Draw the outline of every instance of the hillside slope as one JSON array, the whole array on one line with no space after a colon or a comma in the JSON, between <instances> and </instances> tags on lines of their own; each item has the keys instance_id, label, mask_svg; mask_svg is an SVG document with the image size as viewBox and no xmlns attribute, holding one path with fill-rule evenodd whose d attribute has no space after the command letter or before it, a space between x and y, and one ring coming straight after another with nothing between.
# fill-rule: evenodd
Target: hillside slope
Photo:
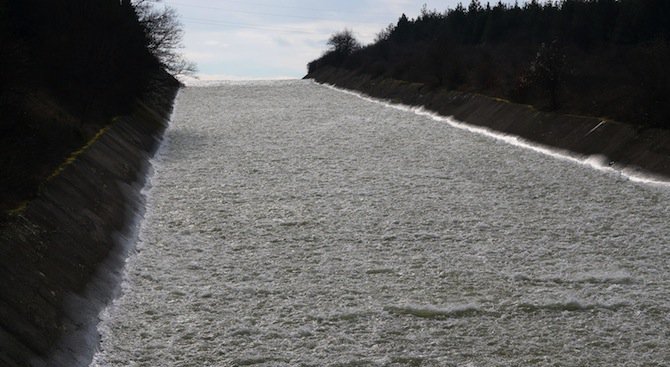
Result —
<instances>
[{"instance_id":1,"label":"hillside slope","mask_svg":"<svg viewBox=\"0 0 670 367\"><path fill-rule=\"evenodd\" d=\"M533 0L522 6L498 3L493 5L472 0L467 8L462 6L442 12L423 9L419 17L410 20L403 14L398 21L379 33L375 43L362 47L346 37L347 32L334 35L329 44L333 47L308 65L309 76L319 72L326 67L334 67L373 77L420 83L429 88L478 93L531 105L541 110L609 118L645 127L670 128L670 13L670 2L659 0L567 0L542 4Z\"/></svg>"}]
</instances>

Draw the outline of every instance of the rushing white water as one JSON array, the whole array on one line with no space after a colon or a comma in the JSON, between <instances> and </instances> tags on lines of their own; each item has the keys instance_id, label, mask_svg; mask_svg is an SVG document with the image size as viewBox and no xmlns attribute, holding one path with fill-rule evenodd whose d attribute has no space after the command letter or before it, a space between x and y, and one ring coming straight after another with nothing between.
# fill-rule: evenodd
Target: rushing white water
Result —
<instances>
[{"instance_id":1,"label":"rushing white water","mask_svg":"<svg viewBox=\"0 0 670 367\"><path fill-rule=\"evenodd\" d=\"M670 360L670 206L670 191L667 187L638 184L619 174L604 172L457 128L439 119L389 107L302 80L227 84L183 90L154 177L136 256L129 261L124 293L107 312L100 326L103 340L93 366L660 366Z\"/></svg>"}]
</instances>

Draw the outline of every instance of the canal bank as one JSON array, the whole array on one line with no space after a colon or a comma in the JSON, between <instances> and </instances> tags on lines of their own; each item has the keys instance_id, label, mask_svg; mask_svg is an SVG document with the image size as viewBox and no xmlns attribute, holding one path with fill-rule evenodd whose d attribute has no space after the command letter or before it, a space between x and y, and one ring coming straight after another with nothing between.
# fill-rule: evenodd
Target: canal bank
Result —
<instances>
[{"instance_id":1,"label":"canal bank","mask_svg":"<svg viewBox=\"0 0 670 367\"><path fill-rule=\"evenodd\" d=\"M36 198L15 209L10 218L0 229L0 271L3 281L0 285L0 363L4 366L88 366L98 340L96 328L98 314L114 296L129 247L133 240L135 223L143 210L142 188L149 168L149 159L157 149L171 114L173 102L180 84L165 72L156 76L148 93L136 101L136 107L130 115L116 117L78 151L73 153L42 185Z\"/></svg>"},{"instance_id":2,"label":"canal bank","mask_svg":"<svg viewBox=\"0 0 670 367\"><path fill-rule=\"evenodd\" d=\"M324 67L304 77L322 83L331 84L338 87L362 92L370 96L410 105L422 107L445 116L451 116L466 123L522 138L532 143L563 151L570 155L582 158L594 156L617 170L624 171L636 176L643 176L658 180L667 180L670 176L670 131L661 129L645 128L602 118L571 115L564 115L540 111L530 106L512 103L508 101L478 94L436 89L432 89L422 84L389 79L377 78L342 69Z\"/></svg>"},{"instance_id":3,"label":"canal bank","mask_svg":"<svg viewBox=\"0 0 670 367\"><path fill-rule=\"evenodd\" d=\"M182 91L165 137L168 141L155 164L136 253L126 267L124 292L105 313L99 329L103 338L92 367L160 366L450 366L657 365L669 359L668 292L670 265L667 260L670 191L664 186L638 184L622 176L593 169L452 126L443 120L376 103L307 81L231 82Z\"/></svg>"}]
</instances>

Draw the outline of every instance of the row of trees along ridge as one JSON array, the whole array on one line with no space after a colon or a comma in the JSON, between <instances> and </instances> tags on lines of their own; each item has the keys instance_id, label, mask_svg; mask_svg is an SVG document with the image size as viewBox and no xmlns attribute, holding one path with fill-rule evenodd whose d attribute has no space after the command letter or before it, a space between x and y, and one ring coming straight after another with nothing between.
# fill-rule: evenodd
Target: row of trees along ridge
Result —
<instances>
[{"instance_id":1,"label":"row of trees along ridge","mask_svg":"<svg viewBox=\"0 0 670 367\"><path fill-rule=\"evenodd\" d=\"M423 8L417 19L409 19L403 14L398 21L380 32L372 44L362 47L349 30L335 34L329 41L330 48L322 57L307 64L310 75L327 66L347 69L372 76L422 83L430 87L481 93L560 112L607 117L643 126L670 128L670 20L670 2L662 0L571 0L539 2L535 0L523 4L485 3L474 0L466 7L461 5L443 12Z\"/></svg>"}]
</instances>

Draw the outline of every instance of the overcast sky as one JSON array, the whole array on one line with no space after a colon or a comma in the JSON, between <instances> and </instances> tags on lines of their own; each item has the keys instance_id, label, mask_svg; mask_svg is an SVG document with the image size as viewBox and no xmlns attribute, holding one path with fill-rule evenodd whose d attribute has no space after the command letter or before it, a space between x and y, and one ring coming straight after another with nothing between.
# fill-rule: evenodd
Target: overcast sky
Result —
<instances>
[{"instance_id":1,"label":"overcast sky","mask_svg":"<svg viewBox=\"0 0 670 367\"><path fill-rule=\"evenodd\" d=\"M294 0L163 0L163 3L177 9L185 32L183 53L198 65L200 79L256 79L301 78L306 74L306 63L320 56L327 48L326 42L330 35L345 28L351 29L363 44L372 42L376 34L390 23L396 23L402 12L411 18L417 16L424 3L430 9L444 10L455 7L459 0L428 1L424 0L332 0L315 1Z\"/></svg>"}]
</instances>

